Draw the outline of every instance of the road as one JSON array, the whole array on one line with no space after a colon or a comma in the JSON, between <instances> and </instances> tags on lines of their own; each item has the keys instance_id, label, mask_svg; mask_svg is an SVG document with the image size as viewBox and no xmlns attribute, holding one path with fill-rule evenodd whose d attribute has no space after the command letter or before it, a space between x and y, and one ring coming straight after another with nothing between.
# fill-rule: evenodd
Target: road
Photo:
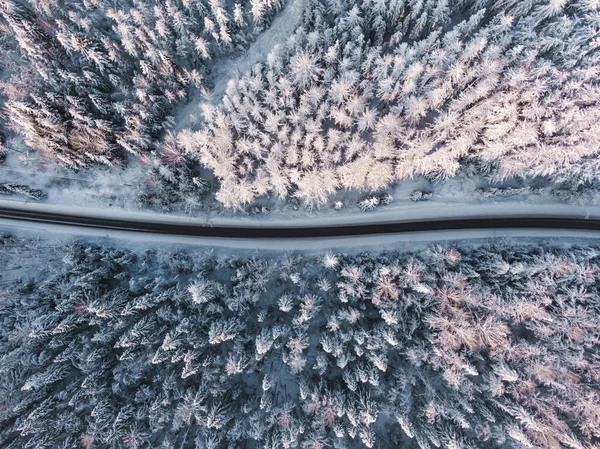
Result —
<instances>
[{"instance_id":1,"label":"road","mask_svg":"<svg viewBox=\"0 0 600 449\"><path fill-rule=\"evenodd\" d=\"M138 219L110 218L99 216L69 214L4 207L0 207L0 219L5 219L22 222L121 231L126 231L179 236L210 237L236 239L288 239L334 237L346 237L430 231L439 231L487 229L540 229L600 231L600 219L577 216L551 216L543 215L495 216L387 222L376 224L357 224L336 226L330 225L322 225L303 227L263 225L241 226L209 226L211 225L170 222L166 219L161 221L146 221Z\"/></svg>"}]
</instances>

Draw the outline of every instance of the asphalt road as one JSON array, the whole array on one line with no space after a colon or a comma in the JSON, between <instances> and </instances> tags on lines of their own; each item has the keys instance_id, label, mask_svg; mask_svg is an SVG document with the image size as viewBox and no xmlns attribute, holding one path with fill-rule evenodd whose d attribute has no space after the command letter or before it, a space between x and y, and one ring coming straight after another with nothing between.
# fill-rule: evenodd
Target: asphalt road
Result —
<instances>
[{"instance_id":1,"label":"asphalt road","mask_svg":"<svg viewBox=\"0 0 600 449\"><path fill-rule=\"evenodd\" d=\"M112 230L171 235L249 239L287 239L329 237L346 237L368 235L433 231L488 229L506 229L510 228L583 230L600 231L600 219L588 219L577 217L530 216L498 217L488 216L480 218L458 218L434 220L388 222L376 224L364 224L337 226L289 227L262 226L256 225L249 227L215 226L200 224L171 223L158 221L154 222L108 218L100 216L83 216L15 209L0 207L0 218L35 223Z\"/></svg>"}]
</instances>

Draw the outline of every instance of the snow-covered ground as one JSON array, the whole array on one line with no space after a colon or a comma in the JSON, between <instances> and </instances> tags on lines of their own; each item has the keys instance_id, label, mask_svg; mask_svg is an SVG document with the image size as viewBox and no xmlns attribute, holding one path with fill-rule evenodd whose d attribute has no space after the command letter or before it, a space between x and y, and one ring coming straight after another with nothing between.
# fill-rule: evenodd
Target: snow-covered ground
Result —
<instances>
[{"instance_id":1,"label":"snow-covered ground","mask_svg":"<svg viewBox=\"0 0 600 449\"><path fill-rule=\"evenodd\" d=\"M224 226L261 227L265 226L296 227L301 226L305 227L325 225L329 226L359 224L373 224L406 221L441 220L455 218L472 218L498 216L535 216L583 218L600 218L600 206L580 206L564 204L552 204L521 202L503 202L471 203L432 201L431 202L393 205L370 213L354 213L350 212L333 214L301 215L281 214L270 217L260 216L240 216L234 217L206 215L202 217L194 217L172 214L162 214L95 207L74 207L63 204L52 204L29 201L0 199L0 207L6 207L55 213L75 214L81 216L98 216L117 219L121 218L164 223L204 224L210 226Z\"/></svg>"},{"instance_id":2,"label":"snow-covered ground","mask_svg":"<svg viewBox=\"0 0 600 449\"><path fill-rule=\"evenodd\" d=\"M136 196L149 168L136 161L131 160L126 169L95 168L88 171L73 172L63 168L52 166L46 167L40 166L39 161L23 166L12 153L9 157L0 167L0 183L10 183L21 184L44 191L48 196L44 203L74 207L86 207L93 206L98 208L109 209L113 208L125 210L132 210L136 208L135 203ZM25 201L25 198L15 196L11 197L0 197L7 201Z\"/></svg>"},{"instance_id":3,"label":"snow-covered ground","mask_svg":"<svg viewBox=\"0 0 600 449\"><path fill-rule=\"evenodd\" d=\"M424 180L407 181L396 184L387 190L393 198L390 204L378 206L375 210L364 212L357 207L357 199L368 195L357 191L342 191L335 197L345 204L339 211L328 205L320 210L308 211L303 207L284 202L276 198L266 198L259 200L258 205L266 207L267 212L245 213L220 208L214 204L201 205L199 209L186 216L184 212L167 214L151 210L141 210L136 201L149 167L134 161L125 169L97 169L89 172L73 173L56 168L37 169L33 166L19 166L16 158L12 157L0 167L0 182L23 184L40 189L49 195L40 203L20 196L0 196L0 203L15 205L42 210L90 215L139 217L145 220L171 220L218 225L242 225L267 223L279 226L308 226L318 224L345 224L440 218L469 215L510 213L567 214L579 217L600 214L600 205L593 205L589 207L565 204L547 193L541 195L527 194L504 198L485 198L475 192L481 183L472 179L453 179L437 184L431 184ZM408 198L412 190L430 190L434 193L430 201L414 202Z\"/></svg>"}]
</instances>

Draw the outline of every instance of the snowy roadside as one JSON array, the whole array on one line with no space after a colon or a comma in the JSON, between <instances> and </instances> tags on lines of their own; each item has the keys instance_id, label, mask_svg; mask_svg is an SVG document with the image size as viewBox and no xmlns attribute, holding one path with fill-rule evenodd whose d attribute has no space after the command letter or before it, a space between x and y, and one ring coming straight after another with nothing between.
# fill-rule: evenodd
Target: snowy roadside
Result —
<instances>
[{"instance_id":1,"label":"snowy roadside","mask_svg":"<svg viewBox=\"0 0 600 449\"><path fill-rule=\"evenodd\" d=\"M289 202L273 197L260 198L254 206L243 212L224 208L213 199L205 202L200 201L187 215L182 204L171 213L149 208L144 209L139 205L137 196L141 191L150 167L134 161L124 170L93 170L82 175L50 168L38 171L29 167L21 167L13 156L0 166L0 182L22 184L47 193L47 199L35 203L23 196L0 196L0 202L7 205L30 204L22 207L34 207L38 210L47 210L85 215L100 215L108 217L140 217L145 220L172 220L213 225L240 225L263 224L287 226L306 226L322 224L353 224L437 218L496 213L555 213L570 214L580 218L591 214L600 215L600 206L585 206L569 204L547 192L522 194L517 192L507 197L486 197L477 190L488 185L484 179L451 179L441 183L431 183L423 179L398 182L384 191L373 194L356 190L338 192L329 203L318 210L309 211L302 204ZM380 196L390 195L390 204L380 203L374 210L362 211L359 206L361 198ZM433 197L427 201L411 201L411 193L420 191L431 192ZM344 206L337 210L333 205L339 200ZM511 184L506 182L503 186L490 185L500 190Z\"/></svg>"},{"instance_id":2,"label":"snowy roadside","mask_svg":"<svg viewBox=\"0 0 600 449\"><path fill-rule=\"evenodd\" d=\"M51 204L28 201L0 199L0 206L26 211L38 211L52 213L72 214L88 217L100 216L104 218L136 220L159 223L202 224L209 226L256 227L274 226L283 227L299 227L328 226L360 224L379 224L397 222L454 219L482 218L494 216L509 217L535 216L540 217L591 218L600 218L600 206L592 206L588 207L564 204L536 204L521 202L498 202L478 204L454 202L438 202L416 203L393 206L370 213L349 213L306 215L293 216L281 213L277 216L239 216L235 217L217 216L192 217L173 214L163 214L96 207L73 207L63 204Z\"/></svg>"}]
</instances>

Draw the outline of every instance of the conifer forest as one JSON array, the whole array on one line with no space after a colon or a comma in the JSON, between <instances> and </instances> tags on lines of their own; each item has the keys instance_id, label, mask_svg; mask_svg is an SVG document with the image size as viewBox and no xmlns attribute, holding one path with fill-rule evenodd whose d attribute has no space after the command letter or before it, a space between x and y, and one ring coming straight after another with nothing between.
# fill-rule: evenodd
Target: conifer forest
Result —
<instances>
[{"instance_id":1,"label":"conifer forest","mask_svg":"<svg viewBox=\"0 0 600 449\"><path fill-rule=\"evenodd\" d=\"M597 188L600 129L599 89L600 5L597 0L129 0L2 0L0 4L0 90L2 151L33 165L64 167L90 177L141 163L143 175L132 188L139 208L196 207L244 208L265 197L313 208L333 204L332 197L339 191L374 193L408 179L421 178L434 183L454 178L512 180L524 186L549 185L554 197L570 200Z\"/></svg>"},{"instance_id":2,"label":"conifer forest","mask_svg":"<svg viewBox=\"0 0 600 449\"><path fill-rule=\"evenodd\" d=\"M142 252L78 243L58 245L3 236L1 261L7 269L27 269L30 277L3 283L0 307L0 446L4 448L405 448L563 448L595 448L600 440L599 388L600 376L600 283L600 246L499 243L484 245L434 245L418 253L383 252L327 253L318 256L295 253L262 256L215 252ZM50 264L31 262L31 253L41 253Z\"/></svg>"},{"instance_id":3,"label":"conifer forest","mask_svg":"<svg viewBox=\"0 0 600 449\"><path fill-rule=\"evenodd\" d=\"M0 0L0 449L600 449L600 0Z\"/></svg>"}]
</instances>

